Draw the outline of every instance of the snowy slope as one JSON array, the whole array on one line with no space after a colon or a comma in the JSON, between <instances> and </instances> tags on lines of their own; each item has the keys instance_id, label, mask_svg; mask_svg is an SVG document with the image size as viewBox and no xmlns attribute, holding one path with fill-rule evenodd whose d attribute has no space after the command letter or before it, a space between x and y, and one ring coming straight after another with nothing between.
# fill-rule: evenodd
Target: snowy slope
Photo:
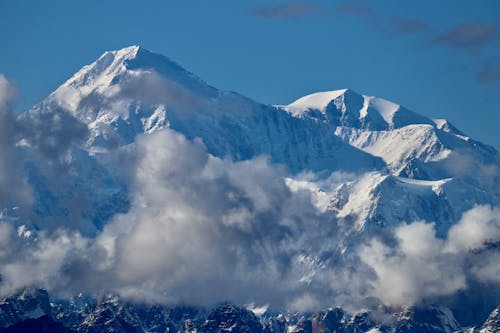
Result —
<instances>
[{"instance_id":1,"label":"snowy slope","mask_svg":"<svg viewBox=\"0 0 500 333\"><path fill-rule=\"evenodd\" d=\"M446 164L457 155L464 154L468 155L480 163L498 165L499 160L498 153L492 148L479 143L469 138L444 119L431 119L415 113L395 103L376 97L361 95L349 89L307 95L282 108L296 117L316 119L328 125L335 134L351 145L361 149L369 154L380 157L385 161L393 173L413 178L434 180L454 176L453 172Z\"/></svg>"},{"instance_id":2,"label":"snowy slope","mask_svg":"<svg viewBox=\"0 0 500 333\"><path fill-rule=\"evenodd\" d=\"M376 228L395 227L401 223L422 220L430 222L436 222L437 232L440 236L444 236L446 232L460 217L463 212L479 204L490 205L497 204L496 198L458 178L450 178L433 181L408 178L390 175L378 172L368 172L359 176L349 178L340 183L333 183L288 179L288 184L292 190L307 189L312 193L317 207L323 211L330 211L340 218L351 223L355 230L360 231Z\"/></svg>"}]
</instances>

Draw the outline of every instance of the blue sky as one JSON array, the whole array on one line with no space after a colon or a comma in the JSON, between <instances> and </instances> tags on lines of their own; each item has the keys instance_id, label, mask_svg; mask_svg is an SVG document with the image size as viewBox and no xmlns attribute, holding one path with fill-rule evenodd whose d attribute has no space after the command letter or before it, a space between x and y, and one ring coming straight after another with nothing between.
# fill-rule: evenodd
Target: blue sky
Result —
<instances>
[{"instance_id":1,"label":"blue sky","mask_svg":"<svg viewBox=\"0 0 500 333\"><path fill-rule=\"evenodd\" d=\"M0 1L0 72L17 84L21 95L16 109L20 112L41 100L84 65L94 61L103 51L138 44L154 52L164 54L218 88L237 91L261 102L276 104L286 104L303 95L316 91L331 90L348 87L364 94L387 98L427 116L446 118L474 138L500 148L500 1L461 1L457 0L423 1L222 1L95 1L45 1Z\"/></svg>"}]
</instances>

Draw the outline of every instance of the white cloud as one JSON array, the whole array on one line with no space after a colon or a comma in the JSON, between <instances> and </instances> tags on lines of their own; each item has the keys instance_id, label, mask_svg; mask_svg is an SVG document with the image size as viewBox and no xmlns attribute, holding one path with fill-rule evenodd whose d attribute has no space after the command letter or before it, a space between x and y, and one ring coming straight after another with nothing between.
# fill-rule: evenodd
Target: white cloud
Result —
<instances>
[{"instance_id":1,"label":"white cloud","mask_svg":"<svg viewBox=\"0 0 500 333\"><path fill-rule=\"evenodd\" d=\"M362 247L360 251L360 259L376 273L376 279L371 281L373 295L388 305L399 305L414 304L433 297L451 295L461 290L467 289L471 279L487 282L498 283L500 269L498 248L487 249L487 241L499 243L500 237L500 209L487 206L478 206L465 212L459 222L450 229L446 239L438 239L435 234L434 224L415 222L397 227L394 232L396 245L391 247L377 240L373 240L367 245Z\"/></svg>"},{"instance_id":2,"label":"white cloud","mask_svg":"<svg viewBox=\"0 0 500 333\"><path fill-rule=\"evenodd\" d=\"M12 110L14 99L17 94L16 89L4 76L0 74L0 219L2 208L17 206L25 206L32 203L32 198L31 191L24 178L19 171L18 158L18 152L14 145L18 134L18 124Z\"/></svg>"},{"instance_id":3,"label":"white cloud","mask_svg":"<svg viewBox=\"0 0 500 333\"><path fill-rule=\"evenodd\" d=\"M465 252L479 248L487 241L498 241L500 238L500 209L487 206L479 206L464 213L461 219L457 224L452 226L449 231L447 240L446 251L453 253L461 252Z\"/></svg>"},{"instance_id":4,"label":"white cloud","mask_svg":"<svg viewBox=\"0 0 500 333\"><path fill-rule=\"evenodd\" d=\"M360 254L361 260L372 268L375 272L377 277L371 282L374 288L373 295L388 305L399 305L414 304L426 298L441 295L449 295L466 287L466 279L460 263L455 262L455 258L445 256L442 252L443 245L441 240L435 237L434 224L427 224L423 222L415 222L408 225L403 225L395 229L395 236L398 244L393 248L374 239L368 246L362 247Z\"/></svg>"}]
</instances>

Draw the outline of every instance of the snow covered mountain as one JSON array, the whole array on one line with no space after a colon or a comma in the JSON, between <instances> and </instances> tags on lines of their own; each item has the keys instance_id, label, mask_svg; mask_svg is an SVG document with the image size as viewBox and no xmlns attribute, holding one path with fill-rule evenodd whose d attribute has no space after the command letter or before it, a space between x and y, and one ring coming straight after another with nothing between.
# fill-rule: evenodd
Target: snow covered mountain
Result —
<instances>
[{"instance_id":1,"label":"snow covered mountain","mask_svg":"<svg viewBox=\"0 0 500 333\"><path fill-rule=\"evenodd\" d=\"M14 123L20 134L14 137L15 170L21 172L32 192L24 204L18 197L0 202L0 243L18 251L5 270L14 277L26 267L16 262L18 256L34 275L41 270L43 283L52 278L51 267L64 276L54 284L58 288L90 288L98 278L118 279L121 288L136 297L135 281L127 275L138 266L139 291L158 283L147 278L150 271L170 283L169 269L155 267L159 260L172 252L171 267L181 266L178 280L185 280L191 266L178 265L187 259L203 272L216 266L215 280L226 287L224 273L237 271L242 257L249 266L257 260L257 275L276 274L284 283L268 290L296 286L284 277L298 277L300 285L322 295L346 299L336 287L357 289L370 303L369 310L348 314L339 308L312 313L256 313L227 303L213 309L130 304L112 296L95 301L79 295L68 303L49 302L47 292L32 289L4 298L0 306L0 327L43 324L56 330L83 332L334 332L453 332L481 324L498 302L497 258L500 226L494 216L485 222L484 230L464 240L455 234L460 251L449 247L447 235L468 211L481 204L488 218L500 203L500 155L494 148L471 139L445 120L427 118L393 102L344 89L307 95L288 105L264 105L236 93L216 89L165 57L135 46L105 53L90 65L85 66L40 103L18 117ZM474 301L482 306L469 319L455 318L451 307L463 311L454 299L444 306L424 303L420 297L406 307L386 307L372 300L375 295L368 293L378 272L369 271L365 283L354 280L356 271L368 263L359 257L359 245L374 244L368 251L380 250L381 256L368 259L391 261L385 276L396 285L409 276L390 276L402 261L410 266L430 262L432 274L440 275L451 261L452 269L442 276L453 285L443 298L463 290L471 278L482 292ZM433 247L421 256L419 244L406 249L400 225L421 221L434 223L438 239L427 237ZM424 289L435 299L446 282L424 279L423 285L408 286L410 297ZM481 328L469 328L469 332L498 331L498 308ZM171 234L186 236L188 245L164 246ZM384 239L395 246L386 248L367 241ZM172 278L172 288L192 289ZM457 273L454 266L467 265L472 269ZM22 240L21 245L7 238L13 233ZM184 205L196 207L192 215L183 210ZM208 247L216 242L225 245L212 251ZM202 252L191 251L197 243L204 247ZM271 258L271 264L259 266L260 260ZM183 136L154 135L172 131ZM192 285L195 294L205 285ZM384 316L372 309L383 306ZM213 218L225 228L209 223ZM10 257L0 250L0 260ZM222 260L221 268L210 259ZM320 288L333 286L329 294ZM254 218L258 225L244 223ZM126 254L115 258L118 249ZM172 145L186 145L178 151ZM4 222L17 228L3 228ZM154 252L142 241L154 245ZM33 245L35 257L27 250ZM257 159L264 154L270 161ZM137 231L137 238L127 236Z\"/></svg>"},{"instance_id":2,"label":"snow covered mountain","mask_svg":"<svg viewBox=\"0 0 500 333\"><path fill-rule=\"evenodd\" d=\"M390 176L383 172L368 174L351 184L344 184L334 197L339 198L343 192L346 198L340 201L336 200L332 208L339 210L342 217L354 213L358 215L357 221L362 225L368 220L389 224L421 219L428 221L440 221L437 232L444 234L463 212L477 204L486 204L497 205L499 196L499 154L495 149L475 141L463 134L446 120L426 118L399 105L380 98L361 95L348 89L312 94L301 98L282 108L296 117L303 119L314 119L330 127L330 131L349 144L383 160L390 171ZM353 191L345 190L350 187L357 188ZM370 193L360 197L359 193ZM359 209L360 204L363 208L370 207L369 209Z\"/></svg>"},{"instance_id":3,"label":"snow covered mountain","mask_svg":"<svg viewBox=\"0 0 500 333\"><path fill-rule=\"evenodd\" d=\"M132 142L137 135L168 127L180 132L190 139L200 137L213 155L223 157L227 155L239 160L266 153L279 163L284 163L295 172L305 169L319 170L334 168L372 169L383 165L380 160L353 147L327 132L326 128L311 120L299 120L274 107L257 103L236 93L219 91L163 56L154 54L140 47L135 46L116 51L106 52L96 62L83 68L31 112L44 112L61 108L89 127L90 135L86 147L91 153L103 152Z\"/></svg>"},{"instance_id":4,"label":"snow covered mountain","mask_svg":"<svg viewBox=\"0 0 500 333\"><path fill-rule=\"evenodd\" d=\"M283 108L297 117L316 119L321 122L329 124L336 134L348 143L373 155L383 158L392 172L396 175L427 180L441 179L445 177L454 175L447 164L454 154L473 154L478 163L494 163L498 162L495 150L471 139L457 129L447 121L442 119L430 119L413 112L397 104L383 99L369 96L362 96L348 89L314 94L303 97Z\"/></svg>"},{"instance_id":5,"label":"snow covered mountain","mask_svg":"<svg viewBox=\"0 0 500 333\"><path fill-rule=\"evenodd\" d=\"M499 154L495 149L470 139L445 120L430 119L384 99L360 95L348 89L312 94L301 98L287 106L273 106L260 104L236 93L217 90L167 58L150 52L137 45L120 50L106 52L95 62L83 68L42 102L20 117L28 121L40 114L70 114L89 134L81 148L88 153L84 176L79 190L89 184L91 188L82 191L95 194L98 187L87 179L108 184L104 191L97 191L99 200L92 206L94 210L81 212L90 222L82 230L100 229L110 215L108 210L127 211L126 192L114 178L105 176L107 168L100 169L108 154L133 142L136 136L168 127L183 134L189 139L200 138L213 156L243 160L262 154L270 156L273 162L284 164L293 174L309 170L327 175L336 171L356 175L334 188L323 189L314 181L305 188L317 190L325 206L340 217L353 219L356 230L362 230L366 224L394 225L402 221L423 220L437 222L439 233L444 233L467 210L478 204L498 205L500 196L499 175ZM51 201L38 206L43 215L61 215L55 208L63 205ZM61 195L52 192L52 196L56 202Z\"/></svg>"}]
</instances>

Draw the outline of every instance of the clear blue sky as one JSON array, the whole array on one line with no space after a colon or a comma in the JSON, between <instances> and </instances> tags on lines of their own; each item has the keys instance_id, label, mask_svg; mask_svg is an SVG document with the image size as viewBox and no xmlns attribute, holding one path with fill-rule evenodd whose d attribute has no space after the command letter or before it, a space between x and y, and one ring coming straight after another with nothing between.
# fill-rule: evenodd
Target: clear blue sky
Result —
<instances>
[{"instance_id":1,"label":"clear blue sky","mask_svg":"<svg viewBox=\"0 0 500 333\"><path fill-rule=\"evenodd\" d=\"M0 72L16 83L20 91L19 112L41 100L80 68L96 59L103 51L138 44L154 52L164 54L218 88L237 91L261 102L276 104L286 104L301 96L312 92L349 87L361 93L388 98L427 116L446 118L474 138L500 148L500 1L427 0L423 1L247 1L222 0L218 1L177 1L159 0L137 1L1 0L0 5Z\"/></svg>"}]
</instances>

